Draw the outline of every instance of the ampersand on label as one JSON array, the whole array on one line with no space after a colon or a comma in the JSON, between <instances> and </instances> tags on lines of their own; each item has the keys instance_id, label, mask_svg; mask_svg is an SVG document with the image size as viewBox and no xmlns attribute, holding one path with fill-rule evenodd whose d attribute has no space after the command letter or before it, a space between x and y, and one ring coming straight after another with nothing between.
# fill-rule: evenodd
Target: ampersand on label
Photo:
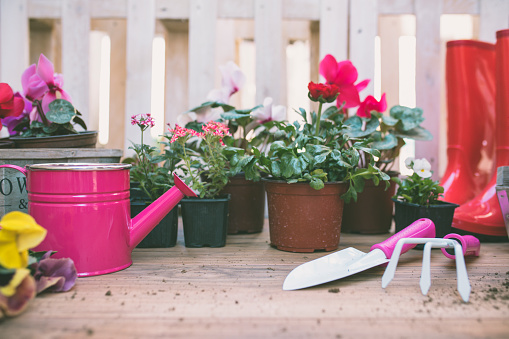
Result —
<instances>
[{"instance_id":1,"label":"ampersand on label","mask_svg":"<svg viewBox=\"0 0 509 339\"><path fill-rule=\"evenodd\" d=\"M26 203L25 199L21 199L18 208L23 209L27 209L27 201Z\"/></svg>"}]
</instances>

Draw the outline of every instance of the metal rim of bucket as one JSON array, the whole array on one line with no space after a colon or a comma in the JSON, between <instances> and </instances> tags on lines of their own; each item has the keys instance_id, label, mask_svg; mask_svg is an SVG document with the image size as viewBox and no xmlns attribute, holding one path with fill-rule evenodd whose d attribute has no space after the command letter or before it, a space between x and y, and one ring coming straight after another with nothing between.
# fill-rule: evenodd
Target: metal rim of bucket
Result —
<instances>
[{"instance_id":1,"label":"metal rim of bucket","mask_svg":"<svg viewBox=\"0 0 509 339\"><path fill-rule=\"evenodd\" d=\"M35 164L27 165L26 168L31 171L46 170L71 171L101 171L118 170L129 169L133 166L131 164L111 163L48 163L46 164Z\"/></svg>"}]
</instances>

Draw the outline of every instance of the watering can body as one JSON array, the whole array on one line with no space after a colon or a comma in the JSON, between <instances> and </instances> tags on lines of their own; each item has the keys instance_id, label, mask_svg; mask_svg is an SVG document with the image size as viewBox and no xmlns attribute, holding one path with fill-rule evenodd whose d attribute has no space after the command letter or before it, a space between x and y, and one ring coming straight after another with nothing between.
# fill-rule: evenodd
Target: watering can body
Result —
<instances>
[{"instance_id":1,"label":"watering can body","mask_svg":"<svg viewBox=\"0 0 509 339\"><path fill-rule=\"evenodd\" d=\"M192 196L195 194L175 175L176 185L133 219L130 218L130 182L129 169L132 165L122 164L45 164L27 165L25 169L10 165L2 165L22 171L27 177L28 212L40 225L47 229L47 237L33 251L57 250L54 258L69 257L74 261L79 276L92 276L115 272L132 265L131 253L134 248L182 198L184 194Z\"/></svg>"}]
</instances>

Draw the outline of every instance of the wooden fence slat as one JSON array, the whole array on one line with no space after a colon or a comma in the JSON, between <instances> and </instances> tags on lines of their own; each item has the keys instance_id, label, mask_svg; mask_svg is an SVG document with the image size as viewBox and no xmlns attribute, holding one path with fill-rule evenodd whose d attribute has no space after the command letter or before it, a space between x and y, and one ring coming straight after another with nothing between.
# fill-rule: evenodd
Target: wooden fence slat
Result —
<instances>
[{"instance_id":1,"label":"wooden fence slat","mask_svg":"<svg viewBox=\"0 0 509 339\"><path fill-rule=\"evenodd\" d=\"M377 34L378 24L378 15L377 0L357 0L350 2L350 59L357 68L359 76L359 81L366 79L371 79L369 85L361 94L361 100L368 95L374 95L373 90L375 50L375 38Z\"/></svg>"},{"instance_id":2,"label":"wooden fence slat","mask_svg":"<svg viewBox=\"0 0 509 339\"><path fill-rule=\"evenodd\" d=\"M281 1L264 0L255 0L255 32L256 54L256 103L262 103L265 97L272 97L275 105L285 104L286 100L283 96L283 90L284 82L283 77L286 73L284 59L284 51L286 46L283 46L282 31L282 5Z\"/></svg>"},{"instance_id":3,"label":"wooden fence slat","mask_svg":"<svg viewBox=\"0 0 509 339\"><path fill-rule=\"evenodd\" d=\"M64 88L72 97L73 104L83 115L83 119L87 124L89 121L89 52L90 40L89 36L90 28L90 21L89 4L88 0L68 0L63 3L62 12L62 72L64 75Z\"/></svg>"},{"instance_id":4,"label":"wooden fence slat","mask_svg":"<svg viewBox=\"0 0 509 339\"><path fill-rule=\"evenodd\" d=\"M190 5L189 34L189 88L188 92L189 108L194 107L204 102L209 91L213 89L215 84L215 75L216 69L215 62L217 11L217 0L191 0Z\"/></svg>"},{"instance_id":5,"label":"wooden fence slat","mask_svg":"<svg viewBox=\"0 0 509 339\"><path fill-rule=\"evenodd\" d=\"M140 129L136 126L132 126L130 122L130 117L136 114L149 113L151 108L151 88L152 56L152 47L155 29L155 0L137 1L139 0L128 0L127 19L126 72L126 107L124 119L125 136L124 145L124 155L131 155L134 153L128 149L132 142L139 143L140 137ZM145 140L149 141L148 134Z\"/></svg>"},{"instance_id":6,"label":"wooden fence slat","mask_svg":"<svg viewBox=\"0 0 509 339\"><path fill-rule=\"evenodd\" d=\"M432 166L434 173L434 178L438 180L438 166L440 119L440 95L441 91L440 58L440 17L442 13L442 0L415 0L416 22L416 105L424 110L425 120L422 125L431 132L434 137L431 141L416 143L415 154L416 158L424 158L428 159Z\"/></svg>"},{"instance_id":7,"label":"wooden fence slat","mask_svg":"<svg viewBox=\"0 0 509 339\"><path fill-rule=\"evenodd\" d=\"M28 27L28 19L27 0L1 0L0 5L0 51L3 55L0 59L0 78L2 82L6 82L12 87L14 91L21 91L21 75L28 65L29 46L28 45L29 38Z\"/></svg>"},{"instance_id":8,"label":"wooden fence slat","mask_svg":"<svg viewBox=\"0 0 509 339\"><path fill-rule=\"evenodd\" d=\"M496 42L496 31L508 28L509 26L509 1L505 0L482 0L479 5L480 7L479 12L480 16L479 29L479 40L494 43Z\"/></svg>"},{"instance_id":9,"label":"wooden fence slat","mask_svg":"<svg viewBox=\"0 0 509 339\"><path fill-rule=\"evenodd\" d=\"M348 59L348 0L321 0L320 5L320 36L319 59L322 60L325 55L330 54L334 56L339 61Z\"/></svg>"}]
</instances>

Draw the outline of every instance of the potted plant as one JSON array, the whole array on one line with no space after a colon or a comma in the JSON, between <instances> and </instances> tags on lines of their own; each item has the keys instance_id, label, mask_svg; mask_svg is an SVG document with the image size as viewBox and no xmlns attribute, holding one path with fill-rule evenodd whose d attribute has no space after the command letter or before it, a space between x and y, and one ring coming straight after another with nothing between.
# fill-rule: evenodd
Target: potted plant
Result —
<instances>
[{"instance_id":1,"label":"potted plant","mask_svg":"<svg viewBox=\"0 0 509 339\"><path fill-rule=\"evenodd\" d=\"M312 112L309 119L304 109L298 110L304 123L270 122L276 129L275 136L279 139L272 143L267 153L260 152L257 148L253 148L253 155L247 155L242 160L244 167L254 180L260 179L260 173L248 169L258 167L260 172L265 173L269 176L263 179L267 194L271 245L281 250L297 252L312 252L316 250L330 251L338 248L343 208L343 201L355 200L358 192L362 190L365 180L370 179L377 181L390 179L376 167L373 160L366 168L359 167L359 151L371 153L375 156L379 156L379 152L369 147L367 140L352 141L346 133L346 126L342 123L338 108L333 106L322 112L322 104L335 101L340 91L336 85L316 84L311 82L308 86L309 91L308 96L311 100L319 103L318 113Z\"/></svg>"},{"instance_id":2,"label":"potted plant","mask_svg":"<svg viewBox=\"0 0 509 339\"><path fill-rule=\"evenodd\" d=\"M245 76L238 66L231 61L220 67L222 75L222 87L211 91L208 95L206 102L182 114L180 122L187 128L200 132L203 124L210 120L218 121L228 126L230 135L223 138L226 145L242 149L247 154L251 154L252 148L256 147L263 152L273 140L273 135L266 126L267 122L274 120L283 120L286 116L286 108L282 106L274 106L271 98L265 98L263 105L259 105L249 109L237 109L229 103L231 97L241 89L245 81ZM228 173L229 179L228 184L223 188L223 193L232 195L229 204L229 211L228 234L251 233L257 233L262 231L264 222L265 198L265 192L261 181L248 180L242 166L236 166L235 170L231 169Z\"/></svg>"},{"instance_id":3,"label":"potted plant","mask_svg":"<svg viewBox=\"0 0 509 339\"><path fill-rule=\"evenodd\" d=\"M431 179L432 173L430 163L425 159L418 159L408 158L405 162L406 166L413 170L413 174L403 180L396 178L391 179L398 184L397 194L392 198L395 203L395 218L396 233L406 227L419 218L430 218L435 224L437 237L442 237L451 232L451 226L455 210L459 205L452 203L439 200L445 190L438 182Z\"/></svg>"},{"instance_id":4,"label":"potted plant","mask_svg":"<svg viewBox=\"0 0 509 339\"><path fill-rule=\"evenodd\" d=\"M139 126L141 133L141 144L132 143L134 144L129 148L135 151L136 156L133 158L127 158L122 162L133 164L130 171L131 187L130 191L131 209L131 217L135 216L145 209L149 205L162 195L173 186L173 178L171 174L175 170L176 164L181 160L176 157L176 153L174 149L166 149L164 156L161 152L159 148L145 144L143 140L144 131L154 126L155 121L150 114L140 114L131 116L131 124ZM143 239L137 247L144 248L163 248L172 247L176 245L178 227L178 205L172 209L150 233Z\"/></svg>"},{"instance_id":5,"label":"potted plant","mask_svg":"<svg viewBox=\"0 0 509 339\"><path fill-rule=\"evenodd\" d=\"M337 62L333 56L328 55L320 62L320 72L329 84L336 84L340 89L340 94L337 99L337 106L340 107L345 118L344 123L348 128L346 133L354 140L371 140L371 147L380 151L380 156L374 159L377 167L391 177L396 177L400 174L392 169L395 160L399 156L400 150L405 144L405 139L422 140L432 140L432 135L420 125L424 121L422 109L418 108L412 108L401 106L395 106L390 109L389 116L382 113L388 108L384 93L379 101L369 94L361 103L359 92L367 86L369 78L356 84L358 74L356 69L350 61ZM379 185L372 181L366 181L363 191L359 193L357 201L346 204L343 218L342 231L346 232L370 234L384 233L388 232L392 224L393 204L391 198L394 194L396 186L394 182L387 188ZM359 166L364 167L369 165L373 155L361 150ZM353 109L357 108L355 115L348 117L347 108ZM371 213L364 213L367 209Z\"/></svg>"},{"instance_id":6,"label":"potted plant","mask_svg":"<svg viewBox=\"0 0 509 339\"><path fill-rule=\"evenodd\" d=\"M23 109L21 114L9 116L2 119L3 124L8 127L10 138L18 148L36 148L95 147L97 136L97 131L87 131L87 126L81 117L81 113L75 109L71 102L70 95L63 90L63 76L55 73L53 65L42 53L37 64L33 64L26 69L21 78L23 93L17 95L23 99ZM75 126L79 126L84 130L79 133Z\"/></svg>"},{"instance_id":7,"label":"potted plant","mask_svg":"<svg viewBox=\"0 0 509 339\"><path fill-rule=\"evenodd\" d=\"M211 121L202 126L202 133L176 125L167 136L171 145L176 142L181 146L177 149L182 160L178 167L184 174L184 181L198 194L198 198L184 198L181 202L181 206L185 243L185 247L201 247L205 246L216 247L225 247L228 222L228 204L231 196L222 193L223 189L228 182L227 158L224 153L225 146L222 139L229 134L228 127L218 122ZM194 142L198 145L191 146Z\"/></svg>"}]
</instances>

